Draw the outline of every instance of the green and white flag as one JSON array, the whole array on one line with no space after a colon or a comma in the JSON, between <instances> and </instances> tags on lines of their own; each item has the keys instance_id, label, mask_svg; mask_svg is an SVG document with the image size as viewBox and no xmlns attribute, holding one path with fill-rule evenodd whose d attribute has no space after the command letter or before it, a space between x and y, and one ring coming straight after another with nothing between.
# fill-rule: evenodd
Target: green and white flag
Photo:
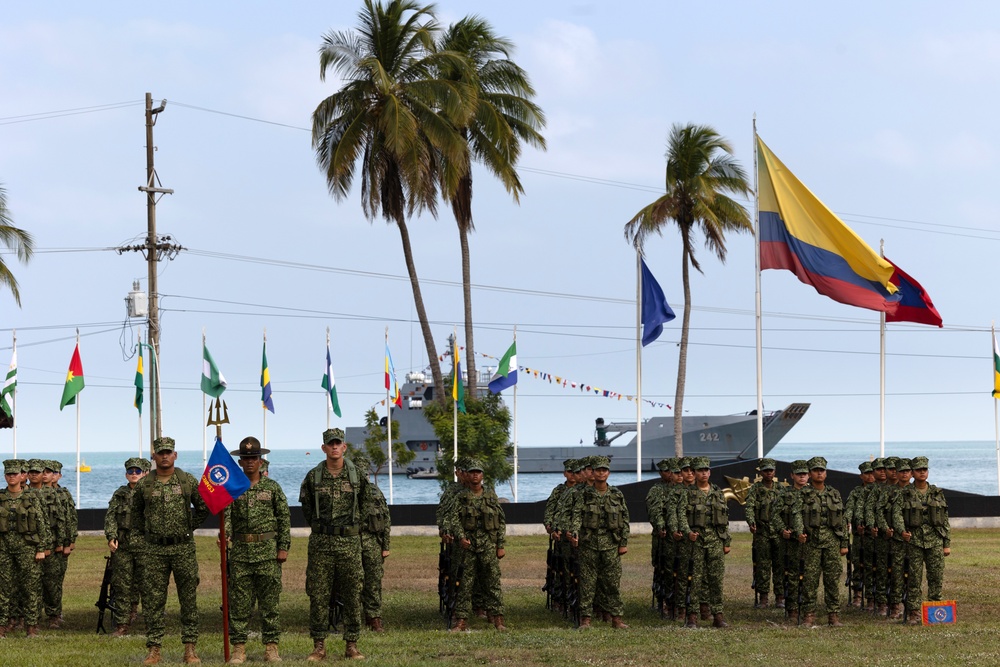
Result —
<instances>
[{"instance_id":1,"label":"green and white flag","mask_svg":"<svg viewBox=\"0 0 1000 667\"><path fill-rule=\"evenodd\" d=\"M13 410L10 395L14 393L16 388L17 383L16 376L17 373L16 348L12 354L9 370L2 388L0 391L0 407L7 416L12 416Z\"/></svg>"},{"instance_id":2,"label":"green and white flag","mask_svg":"<svg viewBox=\"0 0 1000 667\"><path fill-rule=\"evenodd\" d=\"M214 398L219 398L225 390L227 386L226 380L218 368L208 350L207 346L203 346L203 375L201 379L201 388L204 393Z\"/></svg>"}]
</instances>

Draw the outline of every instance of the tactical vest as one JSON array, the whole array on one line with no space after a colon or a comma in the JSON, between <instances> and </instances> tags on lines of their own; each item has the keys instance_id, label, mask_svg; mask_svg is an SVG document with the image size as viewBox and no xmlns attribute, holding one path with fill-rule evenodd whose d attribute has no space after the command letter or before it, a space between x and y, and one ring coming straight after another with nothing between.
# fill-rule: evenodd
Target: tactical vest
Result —
<instances>
[{"instance_id":1,"label":"tactical vest","mask_svg":"<svg viewBox=\"0 0 1000 667\"><path fill-rule=\"evenodd\" d=\"M936 528L942 528L946 525L947 515L947 507L943 492L939 489L935 488L922 497L916 490L907 491L902 508L904 523L907 529L916 528L926 524Z\"/></svg>"},{"instance_id":2,"label":"tactical vest","mask_svg":"<svg viewBox=\"0 0 1000 667\"><path fill-rule=\"evenodd\" d=\"M22 490L21 495L8 507L0 510L0 533L14 532L20 534L26 543L36 546L39 542L38 529L38 510Z\"/></svg>"},{"instance_id":3,"label":"tactical vest","mask_svg":"<svg viewBox=\"0 0 1000 667\"><path fill-rule=\"evenodd\" d=\"M132 530L131 517L132 505L131 501L132 493L129 493L125 502L119 504L115 513L115 519L117 526L117 533L119 541Z\"/></svg>"},{"instance_id":4,"label":"tactical vest","mask_svg":"<svg viewBox=\"0 0 1000 667\"><path fill-rule=\"evenodd\" d=\"M499 510L490 503L483 503L481 510L478 508L468 504L461 504L459 510L459 519L463 528L466 532L470 532L480 529L485 530L493 540L500 528L500 521Z\"/></svg>"},{"instance_id":5,"label":"tactical vest","mask_svg":"<svg viewBox=\"0 0 1000 667\"><path fill-rule=\"evenodd\" d=\"M712 527L725 527L728 523L728 511L724 497L714 492L704 493L695 487L688 492L687 516L688 524L692 531L697 532Z\"/></svg>"},{"instance_id":6,"label":"tactical vest","mask_svg":"<svg viewBox=\"0 0 1000 667\"><path fill-rule=\"evenodd\" d=\"M756 518L758 524L770 524L773 514L773 507L778 497L776 491L772 490L768 490L761 494L760 499L760 503L757 507Z\"/></svg>"},{"instance_id":7,"label":"tactical vest","mask_svg":"<svg viewBox=\"0 0 1000 667\"><path fill-rule=\"evenodd\" d=\"M828 527L838 532L843 526L844 511L843 504L830 494L820 494L807 487L802 498L802 518L804 526L807 530L823 527Z\"/></svg>"},{"instance_id":8,"label":"tactical vest","mask_svg":"<svg viewBox=\"0 0 1000 667\"><path fill-rule=\"evenodd\" d=\"M367 524L365 531L371 534L379 534L384 531L387 523L385 514L380 504L376 510L374 502L369 504L369 508Z\"/></svg>"},{"instance_id":9,"label":"tactical vest","mask_svg":"<svg viewBox=\"0 0 1000 667\"><path fill-rule=\"evenodd\" d=\"M194 486L192 482L192 478L179 468L175 468L175 475L181 488L185 503L188 527L188 533L193 531L191 511L191 499L194 492ZM152 502L153 495L153 491L157 489L161 489L172 485L161 484L154 476L151 482L144 483L140 486L147 509L145 513L145 522L144 529L147 534L153 533L151 520L152 514L148 509Z\"/></svg>"},{"instance_id":10,"label":"tactical vest","mask_svg":"<svg viewBox=\"0 0 1000 667\"><path fill-rule=\"evenodd\" d=\"M610 502L610 498L603 502L598 498L592 498L593 502L585 502L582 511L582 528L592 530L605 528L614 533L620 533L624 526L624 512L617 502Z\"/></svg>"},{"instance_id":11,"label":"tactical vest","mask_svg":"<svg viewBox=\"0 0 1000 667\"><path fill-rule=\"evenodd\" d=\"M343 459L345 469L347 473L349 482L352 488L352 502L351 525L357 524L358 506L359 478L356 466L349 459ZM318 521L321 523L329 523L321 517L319 499L319 488L322 482L322 477L325 466L325 462L315 468L313 472L314 477L313 481L314 487L314 521Z\"/></svg>"}]
</instances>

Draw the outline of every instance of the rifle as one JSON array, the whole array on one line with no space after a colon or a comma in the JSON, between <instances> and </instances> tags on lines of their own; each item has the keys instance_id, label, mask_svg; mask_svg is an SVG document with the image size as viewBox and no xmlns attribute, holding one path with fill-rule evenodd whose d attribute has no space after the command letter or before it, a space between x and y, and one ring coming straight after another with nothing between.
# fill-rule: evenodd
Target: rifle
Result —
<instances>
[{"instance_id":1,"label":"rifle","mask_svg":"<svg viewBox=\"0 0 1000 667\"><path fill-rule=\"evenodd\" d=\"M868 574L866 558L866 554L864 548L865 539L863 526L861 527L860 544L859 566L861 569L861 582L862 604L861 609L864 610L867 600L868 593L869 593L867 584L868 578Z\"/></svg>"},{"instance_id":2,"label":"rifle","mask_svg":"<svg viewBox=\"0 0 1000 667\"><path fill-rule=\"evenodd\" d=\"M754 592L754 608L760 608L760 594L758 590L758 580L757 582L758 568L757 545L756 535L752 535L752 578L751 587Z\"/></svg>"},{"instance_id":3,"label":"rifle","mask_svg":"<svg viewBox=\"0 0 1000 667\"><path fill-rule=\"evenodd\" d=\"M567 565L567 579L564 589L565 604L564 609L564 617L568 618L571 613L575 627L579 627L581 615L580 598L580 582L581 578L580 574L579 547L571 548L570 556Z\"/></svg>"},{"instance_id":4,"label":"rifle","mask_svg":"<svg viewBox=\"0 0 1000 667\"><path fill-rule=\"evenodd\" d=\"M556 556L554 552L554 540L550 533L548 549L546 555L546 578L542 590L546 595L545 605L546 609L552 609L553 593L556 586L556 575L555 566Z\"/></svg>"},{"instance_id":5,"label":"rifle","mask_svg":"<svg viewBox=\"0 0 1000 667\"><path fill-rule=\"evenodd\" d=\"M685 545L689 548L689 557L687 579L687 585L685 597L685 613L692 608L691 601L694 571L694 545L692 544Z\"/></svg>"},{"instance_id":6,"label":"rifle","mask_svg":"<svg viewBox=\"0 0 1000 667\"><path fill-rule=\"evenodd\" d=\"M903 588L901 597L901 601L903 609L904 621L906 617L905 615L907 612L906 607L908 603L910 569L909 556L909 547L904 542L903 583Z\"/></svg>"},{"instance_id":7,"label":"rifle","mask_svg":"<svg viewBox=\"0 0 1000 667\"><path fill-rule=\"evenodd\" d=\"M440 544L438 569L439 569L438 587L439 603L439 613L443 615L445 610L446 603L447 590L449 583L451 569L452 549L451 543L446 543L443 538Z\"/></svg>"},{"instance_id":8,"label":"rifle","mask_svg":"<svg viewBox=\"0 0 1000 667\"><path fill-rule=\"evenodd\" d=\"M113 572L112 555L105 556L106 565L101 585L98 599L95 605L99 610L96 634L106 633L104 626L104 618L106 610L117 611L116 602L112 585Z\"/></svg>"},{"instance_id":9,"label":"rifle","mask_svg":"<svg viewBox=\"0 0 1000 667\"><path fill-rule=\"evenodd\" d=\"M452 621L457 603L464 573L465 566L464 559L460 562L454 576L449 583L448 589L446 593L445 609L447 624L447 628L450 630L452 626Z\"/></svg>"},{"instance_id":10,"label":"rifle","mask_svg":"<svg viewBox=\"0 0 1000 667\"><path fill-rule=\"evenodd\" d=\"M653 593L654 597L654 602L658 610L661 620L665 615L666 601L668 597L665 556L665 538L659 538L658 536L653 538L658 540L657 560L654 569Z\"/></svg>"},{"instance_id":11,"label":"rifle","mask_svg":"<svg viewBox=\"0 0 1000 667\"><path fill-rule=\"evenodd\" d=\"M790 593L790 544L786 544L781 545L784 547L783 570L783 595L786 601L785 606L785 612L786 618L790 613L790 606L788 602ZM790 542L790 540L785 540L785 542Z\"/></svg>"},{"instance_id":12,"label":"rifle","mask_svg":"<svg viewBox=\"0 0 1000 667\"><path fill-rule=\"evenodd\" d=\"M797 600L798 616L797 625L801 624L802 616L802 610L804 587L805 561L804 553L800 544L800 552L798 572L798 583Z\"/></svg>"},{"instance_id":13,"label":"rifle","mask_svg":"<svg viewBox=\"0 0 1000 667\"><path fill-rule=\"evenodd\" d=\"M667 602L669 613L669 619L672 621L676 620L678 580L678 572L680 568L680 543L674 545L674 557L671 569L671 573L670 586L667 595Z\"/></svg>"},{"instance_id":14,"label":"rifle","mask_svg":"<svg viewBox=\"0 0 1000 667\"><path fill-rule=\"evenodd\" d=\"M338 633L340 624L342 620L344 603L340 598L338 585L334 584L331 588L331 592L329 602L329 617L328 626ZM333 582L337 582L335 568L331 578Z\"/></svg>"},{"instance_id":15,"label":"rifle","mask_svg":"<svg viewBox=\"0 0 1000 667\"><path fill-rule=\"evenodd\" d=\"M893 578L893 547L893 538L887 538L887 549L886 572L886 592L887 600L891 600L895 594Z\"/></svg>"},{"instance_id":16,"label":"rifle","mask_svg":"<svg viewBox=\"0 0 1000 667\"><path fill-rule=\"evenodd\" d=\"M850 541L848 545L847 561L845 586L851 591L852 589L853 567L852 559L853 549L853 545Z\"/></svg>"}]
</instances>

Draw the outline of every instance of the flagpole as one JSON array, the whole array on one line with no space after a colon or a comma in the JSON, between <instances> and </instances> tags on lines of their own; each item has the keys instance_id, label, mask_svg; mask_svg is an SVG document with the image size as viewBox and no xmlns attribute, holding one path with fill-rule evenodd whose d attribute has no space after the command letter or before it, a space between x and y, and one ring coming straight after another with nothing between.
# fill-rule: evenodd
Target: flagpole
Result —
<instances>
[{"instance_id":1,"label":"flagpole","mask_svg":"<svg viewBox=\"0 0 1000 667\"><path fill-rule=\"evenodd\" d=\"M389 395L391 390L391 386L395 384L395 377L391 377L386 384L387 436L387 455L388 469L389 491L389 503L391 506L394 502L393 471L392 440L392 428L391 409L392 403ZM385 328L385 344L388 355L388 325ZM394 376L394 367L390 371ZM388 356L385 363L388 364Z\"/></svg>"},{"instance_id":2,"label":"flagpole","mask_svg":"<svg viewBox=\"0 0 1000 667\"><path fill-rule=\"evenodd\" d=\"M636 404L636 441L637 445L636 456L636 481L641 482L642 442L642 357L641 332L640 334L642 303L642 283L641 256L637 248L636 253L637 286L636 291L636 393L637 397Z\"/></svg>"},{"instance_id":3,"label":"flagpole","mask_svg":"<svg viewBox=\"0 0 1000 667\"><path fill-rule=\"evenodd\" d=\"M151 392L151 401L150 424L151 429L150 452L150 459L153 453L153 443L157 429L161 428L161 424L157 422L157 398L160 392L155 390ZM158 358L152 345L147 343L145 348L149 351L151 362L150 367L151 371L150 380L151 389L159 386Z\"/></svg>"},{"instance_id":4,"label":"flagpole","mask_svg":"<svg viewBox=\"0 0 1000 667\"><path fill-rule=\"evenodd\" d=\"M518 503L518 449L517 426L517 385L515 382L513 394L513 420L514 468L514 502ZM514 325L514 343L516 346L516 325Z\"/></svg>"},{"instance_id":5,"label":"flagpole","mask_svg":"<svg viewBox=\"0 0 1000 667\"><path fill-rule=\"evenodd\" d=\"M326 398L325 402L326 406L326 429L330 430L330 413L332 410L332 402L330 396L329 389L328 387L326 394ZM328 353L330 348L330 328L326 327L326 342ZM388 388L387 393L388 395Z\"/></svg>"},{"instance_id":6,"label":"flagpole","mask_svg":"<svg viewBox=\"0 0 1000 667\"><path fill-rule=\"evenodd\" d=\"M17 458L17 429L16 406L17 405L16 396L16 383L15 386L11 393L11 408L13 423L12 434L13 454L13 458ZM13 358L16 359L16 330L13 330L12 334L13 348Z\"/></svg>"},{"instance_id":7,"label":"flagpole","mask_svg":"<svg viewBox=\"0 0 1000 667\"><path fill-rule=\"evenodd\" d=\"M141 410L138 410L138 455L141 459L143 456L142 429L142 421ZM140 326L138 337L138 347L140 358L142 353L142 332Z\"/></svg>"},{"instance_id":8,"label":"flagpole","mask_svg":"<svg viewBox=\"0 0 1000 667\"><path fill-rule=\"evenodd\" d=\"M998 417L997 398L994 394L994 410L995 432L995 442L997 461L998 483L998 493L1000 493L1000 421ZM996 345L995 322L991 322L991 328L992 338L991 343L993 347L994 365L993 376L993 384L996 385Z\"/></svg>"},{"instance_id":9,"label":"flagpole","mask_svg":"<svg viewBox=\"0 0 1000 667\"><path fill-rule=\"evenodd\" d=\"M80 472L81 448L81 416L80 407L82 391L77 393L75 397L76 411L76 508L80 509L81 470ZM77 328L76 333L76 339L77 351L79 348L79 331Z\"/></svg>"},{"instance_id":10,"label":"flagpole","mask_svg":"<svg viewBox=\"0 0 1000 667\"><path fill-rule=\"evenodd\" d=\"M885 371L886 349L885 341L886 337L886 322L885 311L879 312L880 328L880 344L879 367L880 391L879 405L880 409L880 426L879 430L880 440L880 457L885 457ZM880 239L880 256L884 259L884 239Z\"/></svg>"},{"instance_id":11,"label":"flagpole","mask_svg":"<svg viewBox=\"0 0 1000 667\"><path fill-rule=\"evenodd\" d=\"M267 442L267 418L268 408L262 403L263 420L262 433L262 448L266 448ZM263 343L266 351L266 326L263 330ZM262 457L266 459L266 455Z\"/></svg>"},{"instance_id":12,"label":"flagpole","mask_svg":"<svg viewBox=\"0 0 1000 667\"><path fill-rule=\"evenodd\" d=\"M207 467L207 430L202 426L203 438L203 468ZM203 390L202 394L203 398L203 406L202 415L205 415L207 410L206 395ZM205 329L203 326L203 358L207 344Z\"/></svg>"},{"instance_id":13,"label":"flagpole","mask_svg":"<svg viewBox=\"0 0 1000 667\"><path fill-rule=\"evenodd\" d=\"M757 417L757 451L758 459L763 458L764 454L763 421L762 368L762 309L761 286L760 237L758 161L756 118L756 112L753 116L754 194L755 218L755 231L754 235L755 247L755 338Z\"/></svg>"}]
</instances>

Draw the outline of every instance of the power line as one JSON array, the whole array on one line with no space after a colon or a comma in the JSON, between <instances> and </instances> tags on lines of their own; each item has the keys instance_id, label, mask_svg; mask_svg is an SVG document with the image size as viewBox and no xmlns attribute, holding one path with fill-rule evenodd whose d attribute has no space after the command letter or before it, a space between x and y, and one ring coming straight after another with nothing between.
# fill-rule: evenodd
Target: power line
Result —
<instances>
[{"instance_id":1,"label":"power line","mask_svg":"<svg viewBox=\"0 0 1000 667\"><path fill-rule=\"evenodd\" d=\"M14 116L0 117L0 125L6 125L45 120L69 116L86 114L114 110L142 104L142 101L131 101L84 107L59 110Z\"/></svg>"}]
</instances>

